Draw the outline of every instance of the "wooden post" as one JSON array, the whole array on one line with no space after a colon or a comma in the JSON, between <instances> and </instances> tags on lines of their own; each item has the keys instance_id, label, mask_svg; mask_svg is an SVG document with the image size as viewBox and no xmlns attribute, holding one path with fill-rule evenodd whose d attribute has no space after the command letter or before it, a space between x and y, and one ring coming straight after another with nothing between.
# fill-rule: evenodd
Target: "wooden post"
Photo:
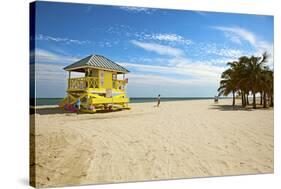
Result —
<instances>
[{"instance_id":1,"label":"wooden post","mask_svg":"<svg viewBox=\"0 0 281 189\"><path fill-rule=\"evenodd\" d=\"M69 71L68 82L68 90L70 87L70 81L71 75L71 71Z\"/></svg>"},{"instance_id":2,"label":"wooden post","mask_svg":"<svg viewBox=\"0 0 281 189\"><path fill-rule=\"evenodd\" d=\"M87 80L86 78L86 84L85 82L87 90L89 87L90 89L90 79L92 78L88 78ZM91 73L89 68L87 68L87 73L88 71L87 76L88 77L93 77L89 74Z\"/></svg>"},{"instance_id":3,"label":"wooden post","mask_svg":"<svg viewBox=\"0 0 281 189\"><path fill-rule=\"evenodd\" d=\"M68 87L67 87L69 90L70 86L70 81L71 75L71 71L69 71L68 80ZM70 102L69 91L67 91L67 102L69 105Z\"/></svg>"}]
</instances>

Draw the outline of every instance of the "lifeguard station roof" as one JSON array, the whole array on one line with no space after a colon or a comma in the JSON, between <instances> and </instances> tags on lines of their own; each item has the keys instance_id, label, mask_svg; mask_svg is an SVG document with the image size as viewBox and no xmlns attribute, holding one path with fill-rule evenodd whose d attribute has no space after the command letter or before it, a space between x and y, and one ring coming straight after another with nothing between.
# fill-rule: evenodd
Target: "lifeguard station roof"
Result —
<instances>
[{"instance_id":1,"label":"lifeguard station roof","mask_svg":"<svg viewBox=\"0 0 281 189\"><path fill-rule=\"evenodd\" d=\"M111 71L115 71L118 73L128 73L129 71L123 67L119 65L111 60L103 56L99 55L91 55L89 56L84 58L72 64L65 67L64 70L69 71L85 72L85 68L89 68L102 69Z\"/></svg>"}]
</instances>

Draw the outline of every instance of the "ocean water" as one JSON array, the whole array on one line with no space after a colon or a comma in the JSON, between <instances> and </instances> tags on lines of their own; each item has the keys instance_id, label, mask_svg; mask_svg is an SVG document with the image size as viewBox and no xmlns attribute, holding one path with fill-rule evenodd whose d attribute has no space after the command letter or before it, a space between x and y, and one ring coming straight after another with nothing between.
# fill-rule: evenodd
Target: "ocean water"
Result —
<instances>
[{"instance_id":1,"label":"ocean water","mask_svg":"<svg viewBox=\"0 0 281 189\"><path fill-rule=\"evenodd\" d=\"M191 100L197 100L210 99L214 99L214 97L161 97L161 102L170 101L174 101ZM62 98L36 98L36 105L58 105ZM140 103L153 102L157 102L157 97L153 97L149 98L147 97L145 98L130 98L130 103Z\"/></svg>"}]
</instances>

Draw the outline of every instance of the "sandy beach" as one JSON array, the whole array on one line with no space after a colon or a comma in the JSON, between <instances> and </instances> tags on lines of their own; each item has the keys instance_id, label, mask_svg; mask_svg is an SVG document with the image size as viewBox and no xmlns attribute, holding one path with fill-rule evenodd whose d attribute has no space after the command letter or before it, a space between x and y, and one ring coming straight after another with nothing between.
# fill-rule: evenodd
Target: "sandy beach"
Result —
<instances>
[{"instance_id":1,"label":"sandy beach","mask_svg":"<svg viewBox=\"0 0 281 189\"><path fill-rule=\"evenodd\" d=\"M40 187L70 185L108 183L166 179L232 175L266 173L272 173L274 168L273 150L274 146L273 109L232 109L231 100L225 99L216 104L211 100L199 100L162 102L159 108L155 107L155 103L140 103L130 104L132 109L117 112L90 114L82 114L70 113L57 109L49 107L37 110L35 117L35 154L36 160L34 165L36 172L36 186Z\"/></svg>"}]
</instances>

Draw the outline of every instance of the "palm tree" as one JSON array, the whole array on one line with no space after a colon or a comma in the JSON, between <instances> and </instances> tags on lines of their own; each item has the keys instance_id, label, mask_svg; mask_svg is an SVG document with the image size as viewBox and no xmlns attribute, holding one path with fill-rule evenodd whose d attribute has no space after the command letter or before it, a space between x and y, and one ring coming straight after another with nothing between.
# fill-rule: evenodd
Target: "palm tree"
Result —
<instances>
[{"instance_id":1,"label":"palm tree","mask_svg":"<svg viewBox=\"0 0 281 189\"><path fill-rule=\"evenodd\" d=\"M267 61L268 59L268 55L265 51L262 56L263 57L259 57L251 56L246 63L247 63L246 70L246 71L248 75L248 81L250 85L250 89L253 95L253 107L255 110L256 106L256 94L261 86L261 82L260 82L262 75L262 71L264 67L264 65Z\"/></svg>"},{"instance_id":2,"label":"palm tree","mask_svg":"<svg viewBox=\"0 0 281 189\"><path fill-rule=\"evenodd\" d=\"M232 69L228 69L224 71L221 76L220 87L218 88L219 96L223 95L226 96L232 93L233 99L232 105L235 106L235 100L236 84L233 75L234 73Z\"/></svg>"},{"instance_id":3,"label":"palm tree","mask_svg":"<svg viewBox=\"0 0 281 189\"><path fill-rule=\"evenodd\" d=\"M242 99L242 106L245 107L247 105L248 97L246 99L246 94L250 93L249 92L248 87L249 89L248 75L246 67L247 66L248 58L249 57L243 56L239 58L237 63L234 68L235 72L236 72L235 76L237 79L237 88L240 90Z\"/></svg>"},{"instance_id":4,"label":"palm tree","mask_svg":"<svg viewBox=\"0 0 281 189\"><path fill-rule=\"evenodd\" d=\"M274 98L273 100L274 96L274 74L272 70L271 69L268 73L270 79L269 80L269 87L268 94L270 98L270 107L273 107L274 103Z\"/></svg>"},{"instance_id":5,"label":"palm tree","mask_svg":"<svg viewBox=\"0 0 281 189\"><path fill-rule=\"evenodd\" d=\"M261 86L263 90L263 108L266 108L267 106L267 99L269 96L270 100L270 105L273 105L273 99L272 101L273 95L273 71L271 71L266 65L262 71L261 80Z\"/></svg>"},{"instance_id":6,"label":"palm tree","mask_svg":"<svg viewBox=\"0 0 281 189\"><path fill-rule=\"evenodd\" d=\"M245 107L247 104L246 98L246 94L248 94L248 84L249 86L248 79L248 74L246 71L246 62L248 62L249 58L245 56L243 56L239 58L238 61L230 62L226 64L229 66L232 71L232 77L234 81L236 90L238 91L238 93L241 97L242 102L242 106Z\"/></svg>"},{"instance_id":7,"label":"palm tree","mask_svg":"<svg viewBox=\"0 0 281 189\"><path fill-rule=\"evenodd\" d=\"M232 105L235 106L235 93L241 95L242 102L242 106L246 107L249 103L248 97L250 92L253 96L253 108L256 108L256 93L260 92L261 96L261 103L265 108L267 105L267 99L270 98L270 105L273 106L273 71L270 70L268 66L265 66L269 56L265 51L261 57L257 57L253 56L249 57L245 56L240 57L238 61L230 62L226 64L230 67L223 72L221 76L220 87L218 88L219 96L222 95L226 96L232 93L233 99Z\"/></svg>"}]
</instances>

